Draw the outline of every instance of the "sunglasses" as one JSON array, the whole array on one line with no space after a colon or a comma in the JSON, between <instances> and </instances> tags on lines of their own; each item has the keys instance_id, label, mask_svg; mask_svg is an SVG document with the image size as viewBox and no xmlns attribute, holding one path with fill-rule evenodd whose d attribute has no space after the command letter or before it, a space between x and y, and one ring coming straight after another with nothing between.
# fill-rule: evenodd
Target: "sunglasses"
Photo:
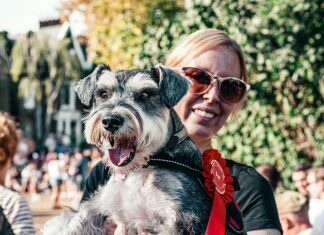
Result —
<instances>
[{"instance_id":1,"label":"sunglasses","mask_svg":"<svg viewBox=\"0 0 324 235\"><path fill-rule=\"evenodd\" d=\"M191 85L188 91L193 94L201 94L207 91L211 87L213 79L216 79L218 82L218 89L220 97L223 101L229 103L236 103L240 101L244 96L250 88L250 85L242 80L234 77L224 77L224 78L217 76L212 75L211 73L206 70L200 68L190 67L179 67L175 70L179 70L191 81Z\"/></svg>"}]
</instances>

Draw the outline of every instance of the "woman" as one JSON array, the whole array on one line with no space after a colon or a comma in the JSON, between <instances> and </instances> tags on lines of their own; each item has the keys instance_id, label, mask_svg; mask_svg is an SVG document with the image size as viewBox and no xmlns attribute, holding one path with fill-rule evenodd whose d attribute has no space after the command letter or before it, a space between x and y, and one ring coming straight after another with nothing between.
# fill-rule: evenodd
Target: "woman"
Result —
<instances>
[{"instance_id":1,"label":"woman","mask_svg":"<svg viewBox=\"0 0 324 235\"><path fill-rule=\"evenodd\" d=\"M16 126L14 121L8 114L0 112L0 206L3 210L3 214L10 225L13 233L17 235L22 234L35 234L32 221L32 217L26 201L17 193L5 187L4 184L7 171L10 168L11 162L16 151L17 146L19 138L17 133Z\"/></svg>"},{"instance_id":2,"label":"woman","mask_svg":"<svg viewBox=\"0 0 324 235\"><path fill-rule=\"evenodd\" d=\"M211 141L212 137L223 127L229 116L238 111L245 101L248 85L242 81L247 81L247 74L242 52L237 44L223 32L215 29L207 29L197 31L186 38L171 53L166 62L166 66L176 69L192 81L192 85L188 93L178 104L175 109L187 129L190 136L202 151L212 148ZM237 178L240 185L240 190L234 194L234 198L238 203L242 212L246 230L251 234L280 234L281 228L271 187L253 168L242 165L228 159L227 164L231 170L231 174ZM86 201L90 194L96 190L98 186L103 184L108 180L109 176L103 164L97 164L87 181L83 197ZM231 79L223 79L218 77L234 77Z\"/></svg>"},{"instance_id":3,"label":"woman","mask_svg":"<svg viewBox=\"0 0 324 235\"><path fill-rule=\"evenodd\" d=\"M242 106L246 98L246 94L249 87L246 83L247 81L247 74L242 51L236 42L223 32L215 29L203 29L192 34L183 40L171 53L167 59L166 66L178 68L184 66L189 68L182 69L183 74L192 81L192 85L187 94L177 105L175 109L188 131L189 135L199 147L201 152L212 148L211 139L224 125L230 116L236 113ZM252 168L227 159L227 164L231 171L232 176L236 177L240 186L240 190L234 193L234 198L238 203L242 213L245 227L249 234L280 234L281 227L271 186ZM231 77L235 79L222 79ZM204 78L203 83L200 79Z\"/></svg>"}]
</instances>

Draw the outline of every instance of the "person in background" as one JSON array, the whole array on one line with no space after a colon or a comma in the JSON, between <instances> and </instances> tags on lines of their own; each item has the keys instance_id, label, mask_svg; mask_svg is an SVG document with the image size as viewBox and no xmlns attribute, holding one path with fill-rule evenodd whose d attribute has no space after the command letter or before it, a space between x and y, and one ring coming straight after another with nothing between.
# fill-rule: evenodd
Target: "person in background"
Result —
<instances>
[{"instance_id":1,"label":"person in background","mask_svg":"<svg viewBox=\"0 0 324 235\"><path fill-rule=\"evenodd\" d=\"M272 187L273 191L275 191L277 187L279 182L280 182L280 174L279 172L274 165L267 163L265 164L263 164L257 167L256 170L269 182Z\"/></svg>"},{"instance_id":2,"label":"person in background","mask_svg":"<svg viewBox=\"0 0 324 235\"><path fill-rule=\"evenodd\" d=\"M299 192L291 191L286 191L276 196L276 200L280 219L283 229L284 235L318 235L323 234L318 231L312 227L309 220L308 213L308 202L306 196Z\"/></svg>"},{"instance_id":3,"label":"person in background","mask_svg":"<svg viewBox=\"0 0 324 235\"><path fill-rule=\"evenodd\" d=\"M53 152L50 160L47 167L49 184L50 184L51 188L51 205L52 209L60 209L60 198L62 187L62 175L63 165L56 152Z\"/></svg>"},{"instance_id":4,"label":"person in background","mask_svg":"<svg viewBox=\"0 0 324 235\"><path fill-rule=\"evenodd\" d=\"M309 207L309 217L310 221L314 228L315 228L323 234L324 234L324 167L315 167L317 168L312 168L308 170L307 178L306 179L307 183L307 187L306 188L308 192L309 198L310 196Z\"/></svg>"},{"instance_id":5,"label":"person in background","mask_svg":"<svg viewBox=\"0 0 324 235\"><path fill-rule=\"evenodd\" d=\"M84 188L84 186L87 178L90 172L89 170L89 166L91 162L91 155L92 153L91 146L87 144L85 144L82 148L82 157L79 161L77 165L77 174L80 176L78 182L79 180L79 185L81 192Z\"/></svg>"},{"instance_id":6,"label":"person in background","mask_svg":"<svg viewBox=\"0 0 324 235\"><path fill-rule=\"evenodd\" d=\"M17 145L19 141L19 138L16 127L16 124L13 118L6 113L0 112L0 206L7 221L9 223L14 234L18 235L27 234L35 234L31 213L29 209L28 205L24 198L18 193L7 188L6 188L4 184L7 171L10 167L17 148Z\"/></svg>"},{"instance_id":7,"label":"person in background","mask_svg":"<svg viewBox=\"0 0 324 235\"><path fill-rule=\"evenodd\" d=\"M103 155L101 151L96 147L94 146L93 148L92 146L91 162L89 164L89 173L95 165L102 160L102 155Z\"/></svg>"},{"instance_id":8,"label":"person in background","mask_svg":"<svg viewBox=\"0 0 324 235\"><path fill-rule=\"evenodd\" d=\"M310 165L306 163L302 163L298 165L297 165L295 169L292 174L292 179L294 184L298 191L305 195L308 195L307 186L307 182L306 180L307 176L307 172L310 168Z\"/></svg>"}]
</instances>

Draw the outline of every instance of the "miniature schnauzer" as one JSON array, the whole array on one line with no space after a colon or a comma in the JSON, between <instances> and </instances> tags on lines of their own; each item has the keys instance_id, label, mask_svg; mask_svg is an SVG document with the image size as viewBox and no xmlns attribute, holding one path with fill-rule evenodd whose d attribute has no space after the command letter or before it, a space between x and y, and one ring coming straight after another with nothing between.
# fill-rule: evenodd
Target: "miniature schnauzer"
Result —
<instances>
[{"instance_id":1,"label":"miniature schnauzer","mask_svg":"<svg viewBox=\"0 0 324 235\"><path fill-rule=\"evenodd\" d=\"M201 155L198 148L188 136L186 131L178 116L172 108L186 93L190 84L187 80L172 70L162 66L157 66L151 70L143 70L137 69L112 71L108 65L99 65L92 74L78 82L76 89L78 96L83 103L92 107L85 119L85 136L87 141L99 147L104 153L103 160L111 176L108 182L103 186L87 201L82 203L78 211L74 212L65 212L61 215L47 222L42 230L42 234L84 235L105 234L105 228L110 220L118 227L110 234L152 234L167 235L190 234L204 234L207 225L212 203L199 179L201 172Z\"/></svg>"}]
</instances>

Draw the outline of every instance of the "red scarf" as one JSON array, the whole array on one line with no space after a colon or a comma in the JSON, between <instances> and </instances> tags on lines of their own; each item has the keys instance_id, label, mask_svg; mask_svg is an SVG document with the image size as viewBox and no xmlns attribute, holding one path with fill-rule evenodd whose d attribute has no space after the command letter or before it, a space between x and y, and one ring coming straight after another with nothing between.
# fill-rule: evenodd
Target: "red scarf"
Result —
<instances>
[{"instance_id":1,"label":"red scarf","mask_svg":"<svg viewBox=\"0 0 324 235\"><path fill-rule=\"evenodd\" d=\"M226 165L226 161L217 150L213 149L209 149L204 151L202 156L203 158L202 165L203 163L203 176L205 180L204 184L208 192L209 196L213 199L213 203L211 212L205 235L225 235L226 215L226 205L233 200L234 188L232 184L234 179L230 176L230 170Z\"/></svg>"}]
</instances>

